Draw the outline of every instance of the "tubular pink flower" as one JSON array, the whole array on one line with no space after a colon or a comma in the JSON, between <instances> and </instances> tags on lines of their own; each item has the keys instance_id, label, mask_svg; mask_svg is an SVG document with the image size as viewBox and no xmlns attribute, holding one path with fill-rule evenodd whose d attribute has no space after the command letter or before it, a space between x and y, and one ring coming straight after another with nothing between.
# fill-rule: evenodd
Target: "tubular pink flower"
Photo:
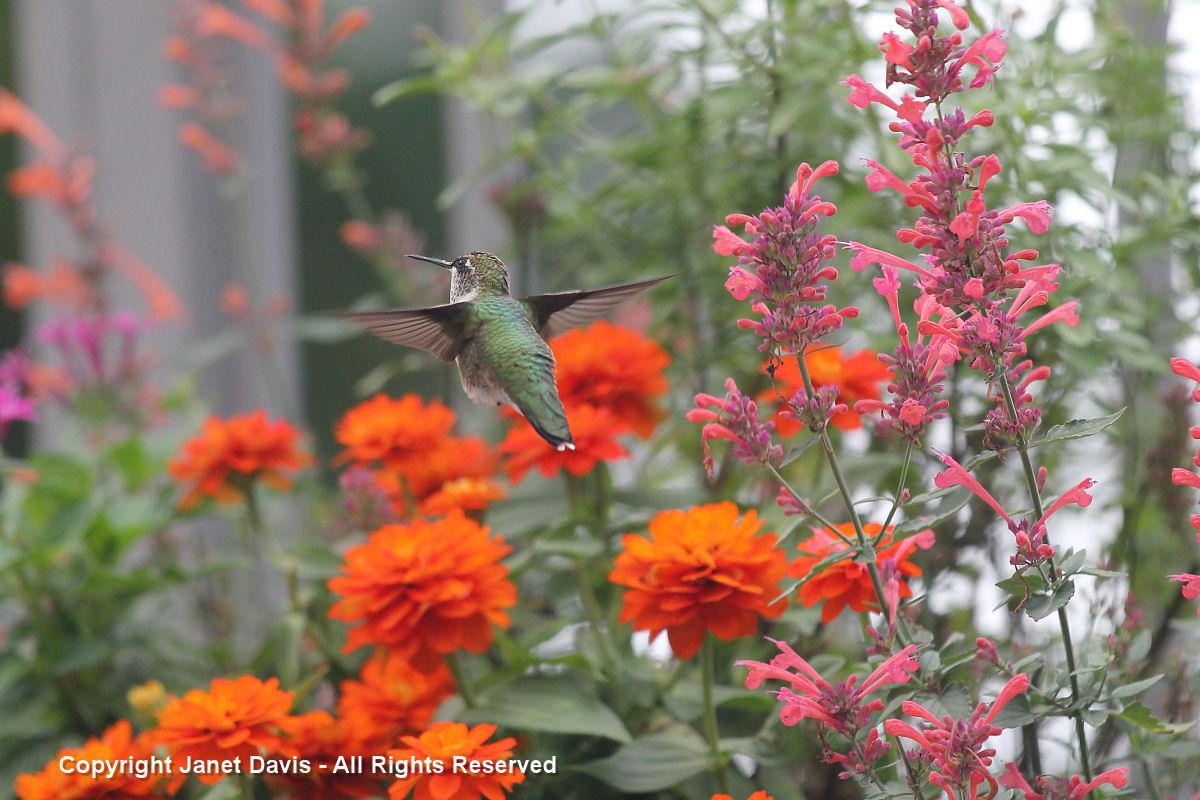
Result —
<instances>
[{"instance_id":1,"label":"tubular pink flower","mask_svg":"<svg viewBox=\"0 0 1200 800\"><path fill-rule=\"evenodd\" d=\"M937 5L946 10L950 16L953 25L960 30L964 30L969 27L970 23L969 17L965 9L957 5L951 0L935 0Z\"/></svg>"},{"instance_id":2,"label":"tubular pink flower","mask_svg":"<svg viewBox=\"0 0 1200 800\"><path fill-rule=\"evenodd\" d=\"M1043 234L1048 230L1053 210L1052 206L1045 200L1034 201L1018 204L998 212L998 217L1002 222L1007 223L1019 217L1023 219L1031 232L1037 234Z\"/></svg>"},{"instance_id":3,"label":"tubular pink flower","mask_svg":"<svg viewBox=\"0 0 1200 800\"><path fill-rule=\"evenodd\" d=\"M851 104L858 108L863 109L867 108L872 102L881 104L899 112L899 106L891 98L872 84L865 81L856 74L852 74L842 82L852 89L848 98Z\"/></svg>"},{"instance_id":4,"label":"tubular pink flower","mask_svg":"<svg viewBox=\"0 0 1200 800\"><path fill-rule=\"evenodd\" d=\"M750 246L726 226L714 226L713 231L714 242L712 246L714 251L723 256L735 256L750 250Z\"/></svg>"},{"instance_id":5,"label":"tubular pink flower","mask_svg":"<svg viewBox=\"0 0 1200 800\"><path fill-rule=\"evenodd\" d=\"M1061 322L1070 327L1076 327L1079 323L1080 319L1077 312L1078 301L1072 300L1065 303L1040 317L1024 329L1017 339L1022 340L1032 333L1051 324Z\"/></svg>"},{"instance_id":6,"label":"tubular pink flower","mask_svg":"<svg viewBox=\"0 0 1200 800\"><path fill-rule=\"evenodd\" d=\"M962 486L975 495L988 505L1009 524L1010 528L1015 530L1018 526L998 502L965 468L949 455L934 449L934 453L948 468L935 477L935 485L944 489L953 486Z\"/></svg>"},{"instance_id":7,"label":"tubular pink flower","mask_svg":"<svg viewBox=\"0 0 1200 800\"><path fill-rule=\"evenodd\" d=\"M1180 357L1174 357L1170 359L1170 365L1173 372L1182 377L1198 382L1200 382L1200 367L1188 360Z\"/></svg>"},{"instance_id":8,"label":"tubular pink flower","mask_svg":"<svg viewBox=\"0 0 1200 800\"><path fill-rule=\"evenodd\" d=\"M855 254L851 262L851 268L859 272L873 264L887 265L900 269L915 272L924 277L929 277L930 273L914 263L893 254L873 248L858 242L850 242L849 247Z\"/></svg>"}]
</instances>

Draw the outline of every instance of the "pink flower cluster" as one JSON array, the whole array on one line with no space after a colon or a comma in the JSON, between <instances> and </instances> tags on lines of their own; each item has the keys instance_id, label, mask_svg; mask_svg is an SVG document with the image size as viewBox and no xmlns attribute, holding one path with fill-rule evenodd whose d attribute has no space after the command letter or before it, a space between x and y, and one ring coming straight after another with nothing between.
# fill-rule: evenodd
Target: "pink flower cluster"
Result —
<instances>
[{"instance_id":1,"label":"pink flower cluster","mask_svg":"<svg viewBox=\"0 0 1200 800\"><path fill-rule=\"evenodd\" d=\"M920 214L912 227L898 230L897 240L925 253L925 265L854 241L852 268L862 270L873 264L913 273L924 299L916 305L921 317L916 332L930 337L921 356L907 353L904 333L895 361L908 364L908 382L896 381L897 400L886 414L908 436L915 431L902 427L937 414L930 405L941 365L962 357L985 375L994 407L985 421L988 446L997 449L1019 434L1029 435L1040 419L1041 410L1028 390L1031 384L1049 378L1049 366L1035 366L1027 356L1027 336L1052 323L1078 324L1075 300L1063 304L1027 323L1021 319L1027 312L1047 304L1057 287L1058 264L1022 265L1038 258L1035 249L1008 253L1006 226L1020 217L1034 234L1048 230L1051 208L1044 200L989 210L984 196L989 182L1002 171L996 155L967 156L959 143L971 128L993 124L993 114L986 110L967 118L962 109L943 109L945 98L964 89L963 79L970 74L969 89L988 85L1005 54L1004 31L993 30L966 44L960 32L938 35L939 12L945 12L960 31L968 25L967 13L948 0L908 0L906 8L897 8L897 23L912 34L912 44L889 32L879 44L888 65L887 84L905 84L913 89L898 101L855 74L847 79L852 104L861 108L877 103L896 114L889 128L900 135L899 145L921 172L910 182L870 159L869 190L894 189ZM899 282L887 271L883 283L876 286L892 303ZM1011 384L1015 419L1001 390L1004 382Z\"/></svg>"},{"instance_id":2,"label":"pink flower cluster","mask_svg":"<svg viewBox=\"0 0 1200 800\"><path fill-rule=\"evenodd\" d=\"M989 769L996 752L987 742L1003 730L993 722L1005 706L1029 687L1029 679L1023 672L1010 679L991 705L980 703L968 720L958 720L948 716L939 718L919 703L906 700L901 705L903 712L926 722L921 729L901 720L891 719L884 723L886 733L913 741L919 747L909 752L909 758L930 765L929 781L945 791L949 797L976 800L981 797L978 789L986 783L991 790L982 797L994 797L998 788L998 782Z\"/></svg>"},{"instance_id":3,"label":"pink flower cluster","mask_svg":"<svg viewBox=\"0 0 1200 800\"><path fill-rule=\"evenodd\" d=\"M1184 573L1169 576L1171 580L1182 583L1182 595L1189 600L1200 600L1200 575ZM1170 360L1170 364L1173 372L1182 377L1200 383L1200 366L1186 359L1177 357ZM1200 489L1200 476L1194 470L1176 467L1172 469L1172 482L1176 485ZM1196 539L1200 544L1200 514L1192 514L1189 522L1196 533ZM1194 426L1189 429L1189 433L1193 439L1200 440L1200 426ZM1191 395L1193 402L1200 403L1200 388L1194 388ZM1200 449L1192 460L1193 466L1200 467ZM1196 611L1200 615L1200 606Z\"/></svg>"},{"instance_id":4,"label":"pink flower cluster","mask_svg":"<svg viewBox=\"0 0 1200 800\"><path fill-rule=\"evenodd\" d=\"M1129 769L1125 768L1118 768L1106 771L1096 776L1093 780L1085 782L1079 775L1074 775L1069 778L1061 778L1049 776L1039 776L1035 781L1036 789L1028 783L1020 773L1016 765L1010 762L1000 780L1002 785L1022 792L1024 800L1080 800L1099 787L1109 785L1119 789L1127 785Z\"/></svg>"},{"instance_id":5,"label":"pink flower cluster","mask_svg":"<svg viewBox=\"0 0 1200 800\"><path fill-rule=\"evenodd\" d=\"M783 458L783 447L773 442L774 421L760 419L757 403L739 390L732 377L726 380L727 395L722 399L703 393L695 395L696 408L687 413L688 422L703 424L702 434L705 470L711 480L714 474L714 462L709 443L714 439L723 439L731 442L733 446L732 454L747 463L775 464Z\"/></svg>"},{"instance_id":6,"label":"pink flower cluster","mask_svg":"<svg viewBox=\"0 0 1200 800\"><path fill-rule=\"evenodd\" d=\"M936 487L944 489L959 485L967 489L994 510L1005 521L1015 538L1017 549L1009 561L1018 571L1052 561L1055 554L1053 547L1046 540L1046 522L1051 516L1067 505L1089 506L1093 498L1087 493L1095 483L1091 478L1085 478L1062 494L1047 507L1041 517L1031 523L1027 518L1016 520L1008 514L995 498L971 474L968 470L951 457L935 450L934 452L947 468L935 477Z\"/></svg>"},{"instance_id":7,"label":"pink flower cluster","mask_svg":"<svg viewBox=\"0 0 1200 800\"><path fill-rule=\"evenodd\" d=\"M782 206L764 210L754 217L744 214L731 214L726 218L727 225L740 226L753 238L748 242L725 226L714 227L714 250L721 255L738 257L738 264L732 267L725 287L738 301L749 301L757 319L742 319L739 327L753 331L762 339L759 349L775 358L801 354L825 335L840 328L846 319L857 317L858 309L852 306L840 309L827 301L828 283L838 278L838 270L826 262L835 254L835 237L818 232L818 218L836 214L836 206L812 193L813 187L820 178L836 174L839 168L836 162L827 161L815 169L802 163Z\"/></svg>"},{"instance_id":8,"label":"pink flower cluster","mask_svg":"<svg viewBox=\"0 0 1200 800\"><path fill-rule=\"evenodd\" d=\"M774 693L782 704L779 714L782 723L791 727L804 719L812 719L817 723L826 763L843 765L842 779L865 772L888 751L889 746L880 736L871 716L884 709L884 701L869 696L888 686L907 683L920 664L914 656L918 646L909 645L885 660L860 683L860 676L854 673L838 684L830 684L803 658L784 642L772 640L781 652L769 662L739 661L738 665L750 668L744 683L748 689L758 689L766 679L780 681L786 685ZM826 736L829 731L835 732L850 742L849 748L836 749Z\"/></svg>"}]
</instances>

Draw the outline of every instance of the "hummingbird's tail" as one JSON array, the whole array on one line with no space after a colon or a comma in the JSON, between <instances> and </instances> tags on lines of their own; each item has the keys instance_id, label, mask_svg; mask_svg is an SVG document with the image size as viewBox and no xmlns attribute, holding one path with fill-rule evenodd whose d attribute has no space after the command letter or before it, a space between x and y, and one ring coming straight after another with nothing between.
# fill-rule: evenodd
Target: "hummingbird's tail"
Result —
<instances>
[{"instance_id":1,"label":"hummingbird's tail","mask_svg":"<svg viewBox=\"0 0 1200 800\"><path fill-rule=\"evenodd\" d=\"M577 448L568 429L565 436L557 435L551 432L534 418L526 414L525 417L533 429L545 440L560 452L568 450L574 451Z\"/></svg>"}]
</instances>

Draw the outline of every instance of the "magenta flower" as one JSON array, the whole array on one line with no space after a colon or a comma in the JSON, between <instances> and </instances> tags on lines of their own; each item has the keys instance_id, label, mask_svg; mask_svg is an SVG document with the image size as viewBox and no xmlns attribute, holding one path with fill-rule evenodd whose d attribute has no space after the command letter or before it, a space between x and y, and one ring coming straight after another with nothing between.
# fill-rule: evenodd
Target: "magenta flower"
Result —
<instances>
[{"instance_id":1,"label":"magenta flower","mask_svg":"<svg viewBox=\"0 0 1200 800\"><path fill-rule=\"evenodd\" d=\"M886 269L913 273L920 291L949 313L921 321L916 332L952 343L973 368L983 372L994 407L984 420L986 447L1000 451L1006 443L1031 434L1041 418L1041 409L1028 387L1051 376L1049 368L1036 366L1026 358L1028 335L1053 323L1078 324L1077 304L1070 300L1026 324L1020 319L1028 310L1048 304L1059 265L1021 266L1038 256L1032 249L1007 255L1007 226L1019 218L1032 233L1045 233L1050 223L1052 207L1042 199L993 210L986 201L989 185L1003 170L996 154L972 156L962 152L961 140L973 127L993 125L994 115L986 110L970 116L943 103L951 94L989 84L1007 51L1003 30L992 30L967 43L959 31L939 36L939 15L947 13L958 30L967 28L967 13L949 0L907 0L907 6L896 9L896 22L911 34L911 41L889 32L879 43L887 65L887 85L906 84L913 91L898 101L855 74L847 79L850 103L861 109L875 103L896 113L890 128L899 134L899 144L920 171L911 181L868 159L867 187L872 191L893 190L919 214L912 227L898 230L898 241L929 252L918 261L855 242L848 243L854 255L850 266L858 271L876 263L885 268L884 296L894 291L897 281ZM877 406L892 426L914 439L933 417L929 403L936 380L928 370L924 376L911 363L906 369L909 385L901 387L890 410ZM1012 392L1015 416L1009 406L1002 380ZM904 364L905 354L899 350L897 360Z\"/></svg>"},{"instance_id":2,"label":"magenta flower","mask_svg":"<svg viewBox=\"0 0 1200 800\"><path fill-rule=\"evenodd\" d=\"M1042 775L1036 779L1037 789L1033 788L1020 773L1015 763L1009 762L999 781L1003 786L1021 791L1025 800L1080 800L1101 786L1108 785L1118 788L1126 787L1129 771L1126 767L1104 771L1086 784L1081 776L1075 774L1069 778L1060 778Z\"/></svg>"},{"instance_id":3,"label":"magenta flower","mask_svg":"<svg viewBox=\"0 0 1200 800\"><path fill-rule=\"evenodd\" d=\"M1200 575L1185 573L1168 576L1169 580L1183 583L1184 585L1181 590L1183 597L1188 600L1195 600L1200 599ZM1197 607L1197 614L1200 615L1200 607Z\"/></svg>"},{"instance_id":4,"label":"magenta flower","mask_svg":"<svg viewBox=\"0 0 1200 800\"><path fill-rule=\"evenodd\" d=\"M965 468L949 455L934 450L935 455L948 467L935 477L935 486L943 489L955 486L962 486L975 495L995 511L1007 524L1016 539L1017 551L1009 562L1020 569L1048 561L1053 558L1055 551L1046 541L1046 522L1055 513L1068 505L1089 506L1093 499L1087 492L1096 483L1090 478L1085 478L1053 501L1044 511L1043 515L1031 523L1026 517L1018 521L1008 514L994 497Z\"/></svg>"},{"instance_id":5,"label":"magenta flower","mask_svg":"<svg viewBox=\"0 0 1200 800\"><path fill-rule=\"evenodd\" d=\"M753 238L748 242L725 226L714 226L714 249L718 254L737 257L739 263L731 268L725 287L738 301L748 301L757 317L739 320L740 328L754 331L762 340L759 350L776 356L803 353L820 338L840 328L845 320L857 316L858 310L852 306L840 309L827 302L827 282L836 280L838 271L826 262L834 256L834 236L820 234L817 227L819 217L835 215L836 207L813 193L814 184L822 177L836 174L839 168L836 162L827 161L815 169L802 163L782 206L764 210L757 215L731 214L725 220L729 226L740 227Z\"/></svg>"},{"instance_id":6,"label":"magenta flower","mask_svg":"<svg viewBox=\"0 0 1200 800\"><path fill-rule=\"evenodd\" d=\"M783 456L783 447L773 442L775 425L773 421L760 419L757 404L751 397L742 393L732 378L728 378L725 385L728 391L724 399L703 393L695 395L696 407L687 413L688 422L703 424L702 433L705 470L711 480L714 474L714 462L710 448L710 442L715 439L730 441L733 447L733 455L746 463L778 464Z\"/></svg>"},{"instance_id":7,"label":"magenta flower","mask_svg":"<svg viewBox=\"0 0 1200 800\"><path fill-rule=\"evenodd\" d=\"M887 659L860 683L860 675L853 674L836 685L827 681L786 643L771 639L781 652L769 662L741 661L735 662L750 669L744 683L748 689L758 689L765 680L775 680L786 684L775 693L781 704L779 715L782 723L792 727L805 718L817 723L827 763L838 763L846 768L841 777L864 772L889 749L871 722L871 716L884 708L883 700L868 696L886 687L907 683L920 664L914 656L918 646L909 645ZM830 729L853 743L848 752L835 752L825 736Z\"/></svg>"},{"instance_id":8,"label":"magenta flower","mask_svg":"<svg viewBox=\"0 0 1200 800\"><path fill-rule=\"evenodd\" d=\"M999 786L989 769L996 750L987 746L988 740L1002 732L1002 728L993 724L995 718L1008 703L1028 689L1029 677L1022 672L1011 679L991 704L980 703L968 720L958 720L948 716L939 719L930 711L914 701L904 701L901 706L904 713L922 720L926 723L921 730L899 719L889 719L884 724L886 733L913 741L918 747L908 751L909 757L931 764L930 782L942 789L952 798L975 800L980 799L979 788L986 783L991 790L984 797L993 797Z\"/></svg>"}]
</instances>

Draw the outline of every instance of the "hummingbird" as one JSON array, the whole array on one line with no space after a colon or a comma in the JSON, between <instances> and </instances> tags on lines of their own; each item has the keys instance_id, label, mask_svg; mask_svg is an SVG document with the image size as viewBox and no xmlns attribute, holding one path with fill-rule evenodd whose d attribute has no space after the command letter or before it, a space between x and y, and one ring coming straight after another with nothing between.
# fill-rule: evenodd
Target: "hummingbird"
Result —
<instances>
[{"instance_id":1,"label":"hummingbird","mask_svg":"<svg viewBox=\"0 0 1200 800\"><path fill-rule=\"evenodd\" d=\"M511 296L508 271L501 259L491 253L476 250L451 261L410 253L407 257L451 270L450 303L428 307L343 313L343 317L389 342L426 351L445 362L456 361L464 390L473 401L485 404L510 405L520 412L540 436L559 451L576 449L556 383L554 355L545 340L591 321L613 307L673 275L593 289L554 292L517 299Z\"/></svg>"}]
</instances>

